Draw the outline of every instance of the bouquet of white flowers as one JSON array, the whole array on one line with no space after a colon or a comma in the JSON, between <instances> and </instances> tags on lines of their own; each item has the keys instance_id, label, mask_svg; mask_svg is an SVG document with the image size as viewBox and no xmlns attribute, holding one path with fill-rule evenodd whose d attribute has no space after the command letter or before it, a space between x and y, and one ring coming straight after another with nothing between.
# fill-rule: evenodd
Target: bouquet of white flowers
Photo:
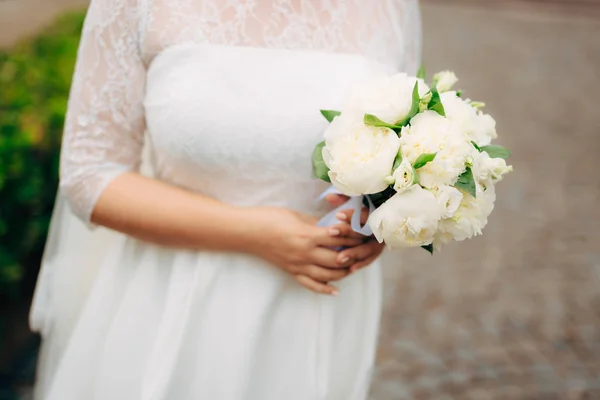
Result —
<instances>
[{"instance_id":1,"label":"bouquet of white flowers","mask_svg":"<svg viewBox=\"0 0 600 400\"><path fill-rule=\"evenodd\" d=\"M317 145L313 154L313 170L316 177L331 183L337 191L371 207L371 212L366 227L378 240L393 248L421 246L431 252L452 241L461 241L481 234L494 207L496 183L513 168L504 161L511 154L505 147L490 144L497 137L495 119L481 111L485 104L463 98L463 93L451 90L457 80L454 73L447 71L435 74L432 85L426 85L422 68L417 77L402 74L381 78L360 87L352 94L342 111L321 110L322 115L331 123L325 131L325 140Z\"/></svg>"}]
</instances>

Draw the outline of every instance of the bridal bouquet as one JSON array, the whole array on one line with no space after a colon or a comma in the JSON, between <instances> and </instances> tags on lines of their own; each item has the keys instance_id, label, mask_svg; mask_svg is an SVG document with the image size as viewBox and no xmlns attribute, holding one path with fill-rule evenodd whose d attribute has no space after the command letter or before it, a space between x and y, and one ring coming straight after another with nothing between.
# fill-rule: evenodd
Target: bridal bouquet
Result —
<instances>
[{"instance_id":1,"label":"bridal bouquet","mask_svg":"<svg viewBox=\"0 0 600 400\"><path fill-rule=\"evenodd\" d=\"M454 73L447 71L436 74L431 85L426 84L423 68L416 77L400 74L375 80L355 90L342 111L321 110L322 114L330 123L324 134L325 140L317 145L313 153L313 172L316 177L331 183L336 190L369 206L371 211L366 228L390 248L422 247L431 252L452 241L461 241L481 234L494 207L496 183L513 168L504 161L511 153L502 146L490 144L497 136L494 119L481 111L485 104L464 98L462 92L451 90L457 80Z\"/></svg>"}]
</instances>

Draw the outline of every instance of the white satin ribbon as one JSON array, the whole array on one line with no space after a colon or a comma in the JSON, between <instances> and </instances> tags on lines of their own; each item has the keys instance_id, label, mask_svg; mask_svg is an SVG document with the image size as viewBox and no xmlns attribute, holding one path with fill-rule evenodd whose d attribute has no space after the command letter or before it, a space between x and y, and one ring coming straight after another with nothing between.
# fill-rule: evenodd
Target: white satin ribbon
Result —
<instances>
[{"instance_id":1,"label":"white satin ribbon","mask_svg":"<svg viewBox=\"0 0 600 400\"><path fill-rule=\"evenodd\" d=\"M368 196L364 196L349 197L351 198L345 203L341 205L326 215L316 225L324 227L336 225L340 222L336 217L337 213L350 208L354 210L351 221L351 227L356 232L366 236L371 236L373 232L368 224L362 225L361 222L361 211L363 204L363 198L366 197L369 208L369 216L375 209L375 207L371 200ZM342 194L333 185L331 187L324 191L319 198L320 201L330 194Z\"/></svg>"}]
</instances>

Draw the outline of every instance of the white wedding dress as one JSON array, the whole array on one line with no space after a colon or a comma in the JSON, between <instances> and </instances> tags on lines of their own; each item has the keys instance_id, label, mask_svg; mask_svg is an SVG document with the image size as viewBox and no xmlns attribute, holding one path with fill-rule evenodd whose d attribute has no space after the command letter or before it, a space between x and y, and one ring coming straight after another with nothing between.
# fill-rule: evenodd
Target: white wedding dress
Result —
<instances>
[{"instance_id":1,"label":"white wedding dress","mask_svg":"<svg viewBox=\"0 0 600 400\"><path fill-rule=\"evenodd\" d=\"M339 109L349 88L362 79L402 70L414 73L419 62L420 21L417 0L93 0L85 24L69 106L61 163L61 186L31 314L32 327L44 336L36 394L37 400L349 400L366 398L374 362L381 300L380 267L374 264L340 282L338 298L315 294L297 284L289 275L263 261L247 255L185 251L160 247L91 225L88 221L96 201L109 182L124 171L143 169L156 178L238 206L282 206L321 217L328 209L317 197L326 187L311 176L311 152L327 124L318 109Z\"/></svg>"}]
</instances>

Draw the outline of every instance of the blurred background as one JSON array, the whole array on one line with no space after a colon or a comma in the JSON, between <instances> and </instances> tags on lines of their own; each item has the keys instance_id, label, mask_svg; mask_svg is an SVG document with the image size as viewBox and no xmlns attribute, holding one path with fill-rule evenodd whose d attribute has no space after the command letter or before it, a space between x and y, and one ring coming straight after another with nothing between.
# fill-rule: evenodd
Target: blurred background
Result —
<instances>
[{"instance_id":1,"label":"blurred background","mask_svg":"<svg viewBox=\"0 0 600 400\"><path fill-rule=\"evenodd\" d=\"M500 184L497 205L484 236L451 246L432 257L419 250L385 255L385 305L372 400L421 399L543 399L600 399L600 95L600 0L423 0L424 60L430 72L444 68L456 71L461 80L459 85L471 98L486 100L488 111L497 118L501 143L514 151L510 160L516 171ZM0 400L29 400L39 339L28 331L27 315L53 204L57 180L58 155L67 97L86 0L0 0Z\"/></svg>"}]
</instances>

